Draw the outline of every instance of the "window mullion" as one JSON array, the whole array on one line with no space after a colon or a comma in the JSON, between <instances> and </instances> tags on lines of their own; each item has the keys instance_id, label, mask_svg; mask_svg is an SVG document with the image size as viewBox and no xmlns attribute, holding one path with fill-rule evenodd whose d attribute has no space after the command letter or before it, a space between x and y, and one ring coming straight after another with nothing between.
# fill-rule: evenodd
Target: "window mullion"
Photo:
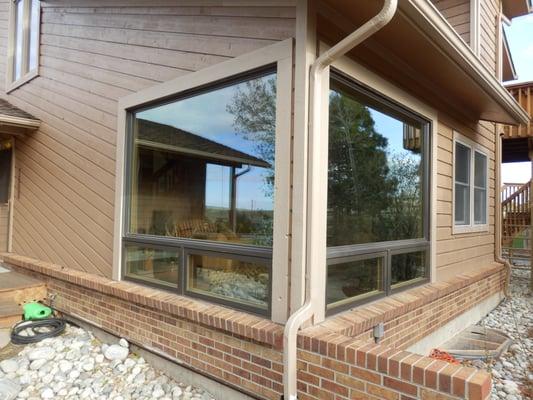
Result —
<instances>
[{"instance_id":1,"label":"window mullion","mask_svg":"<svg viewBox=\"0 0 533 400\"><path fill-rule=\"evenodd\" d=\"M470 225L471 227L475 226L474 204L475 192L475 150L473 146L470 147L471 150L470 171L469 193L470 192L469 204L470 210Z\"/></svg>"}]
</instances>

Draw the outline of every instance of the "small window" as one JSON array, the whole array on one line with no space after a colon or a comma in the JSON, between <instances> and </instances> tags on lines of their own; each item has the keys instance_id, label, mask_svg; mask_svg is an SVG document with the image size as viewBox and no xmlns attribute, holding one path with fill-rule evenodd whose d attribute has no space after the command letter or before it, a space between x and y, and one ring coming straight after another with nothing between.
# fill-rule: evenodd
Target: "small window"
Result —
<instances>
[{"instance_id":1,"label":"small window","mask_svg":"<svg viewBox=\"0 0 533 400\"><path fill-rule=\"evenodd\" d=\"M457 134L454 143L454 232L460 233L472 230L477 231L487 229L488 178L488 163L487 156L483 151L479 145Z\"/></svg>"},{"instance_id":2,"label":"small window","mask_svg":"<svg viewBox=\"0 0 533 400\"><path fill-rule=\"evenodd\" d=\"M11 14L10 37L10 50L8 56L8 83L12 89L27 81L37 75L39 60L40 9L40 2L37 0L15 0L12 4Z\"/></svg>"}]
</instances>

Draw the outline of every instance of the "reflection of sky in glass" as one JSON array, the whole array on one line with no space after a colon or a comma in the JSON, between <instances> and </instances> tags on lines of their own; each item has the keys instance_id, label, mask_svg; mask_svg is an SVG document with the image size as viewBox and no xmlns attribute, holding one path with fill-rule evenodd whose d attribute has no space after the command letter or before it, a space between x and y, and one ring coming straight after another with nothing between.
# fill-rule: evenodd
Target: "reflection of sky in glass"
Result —
<instances>
[{"instance_id":1,"label":"reflection of sky in glass","mask_svg":"<svg viewBox=\"0 0 533 400\"><path fill-rule=\"evenodd\" d=\"M387 151L389 156L389 162L391 155L404 155L418 161L420 156L408 150L404 149L403 144L403 122L399 120L368 107L367 107L374 121L376 131L388 139Z\"/></svg>"},{"instance_id":2,"label":"reflection of sky in glass","mask_svg":"<svg viewBox=\"0 0 533 400\"><path fill-rule=\"evenodd\" d=\"M234 121L234 115L227 111L227 107L232 101L233 97L239 90L246 91L246 83L241 83L160 106L136 113L136 117L142 119L164 124L195 134L255 157L261 158L254 141L245 139L242 134L238 133L233 125ZM237 207L241 209L254 209L273 210L273 200L265 180L269 170L259 167L252 167L251 171L238 178L237 191ZM229 201L229 167L222 168L210 165L207 170L206 197L206 205L214 207L228 207ZM256 79L267 81L276 75L271 74ZM221 200L221 196L225 195L226 199ZM243 170L238 168L237 173Z\"/></svg>"}]
</instances>

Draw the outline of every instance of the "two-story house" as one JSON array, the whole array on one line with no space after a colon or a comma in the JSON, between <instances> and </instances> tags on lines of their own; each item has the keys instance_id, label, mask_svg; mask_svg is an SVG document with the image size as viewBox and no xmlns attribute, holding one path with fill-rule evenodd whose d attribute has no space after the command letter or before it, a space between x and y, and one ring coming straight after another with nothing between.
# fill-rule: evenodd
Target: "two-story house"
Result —
<instances>
[{"instance_id":1,"label":"two-story house","mask_svg":"<svg viewBox=\"0 0 533 400\"><path fill-rule=\"evenodd\" d=\"M491 390L488 373L427 358L427 351L493 309L504 296L508 271L500 258L499 205L500 124L527 123L528 115L501 84L502 78L512 76L512 63L501 26L504 21L531 11L527 0L369 0L263 0L4 0L0 2L0 70L7 78L1 81L0 132L0 240L7 266L45 281L58 311L92 324L250 396L269 399L486 399Z\"/></svg>"}]
</instances>

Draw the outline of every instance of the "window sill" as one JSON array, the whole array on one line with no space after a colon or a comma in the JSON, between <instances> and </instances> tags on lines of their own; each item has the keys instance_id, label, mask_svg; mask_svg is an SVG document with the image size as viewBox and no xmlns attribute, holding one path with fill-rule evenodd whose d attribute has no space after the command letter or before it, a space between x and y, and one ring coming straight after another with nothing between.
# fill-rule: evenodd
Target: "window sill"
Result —
<instances>
[{"instance_id":1,"label":"window sill","mask_svg":"<svg viewBox=\"0 0 533 400\"><path fill-rule=\"evenodd\" d=\"M12 82L7 81L6 88L6 93L8 94L16 89L32 80L38 76L39 76L39 70L37 69L33 71L28 73L16 81Z\"/></svg>"},{"instance_id":2,"label":"window sill","mask_svg":"<svg viewBox=\"0 0 533 400\"><path fill-rule=\"evenodd\" d=\"M467 225L463 226L459 225L454 225L452 228L452 234L456 235L457 234L479 233L488 233L489 231L489 226L488 224L485 224L481 225Z\"/></svg>"}]
</instances>

